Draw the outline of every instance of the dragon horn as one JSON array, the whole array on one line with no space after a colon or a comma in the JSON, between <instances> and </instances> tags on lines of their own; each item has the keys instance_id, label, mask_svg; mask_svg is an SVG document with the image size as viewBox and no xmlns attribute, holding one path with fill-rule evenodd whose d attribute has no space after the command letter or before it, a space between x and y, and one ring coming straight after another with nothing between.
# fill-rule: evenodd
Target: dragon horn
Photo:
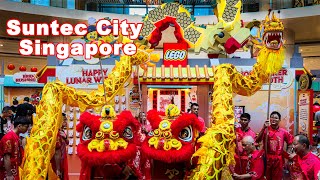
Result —
<instances>
[{"instance_id":1,"label":"dragon horn","mask_svg":"<svg viewBox=\"0 0 320 180\"><path fill-rule=\"evenodd\" d=\"M280 21L279 18L276 17L274 11L272 14L272 21L279 22Z\"/></svg>"},{"instance_id":2,"label":"dragon horn","mask_svg":"<svg viewBox=\"0 0 320 180\"><path fill-rule=\"evenodd\" d=\"M266 22L270 21L269 14L265 17L265 22Z\"/></svg>"}]
</instances>

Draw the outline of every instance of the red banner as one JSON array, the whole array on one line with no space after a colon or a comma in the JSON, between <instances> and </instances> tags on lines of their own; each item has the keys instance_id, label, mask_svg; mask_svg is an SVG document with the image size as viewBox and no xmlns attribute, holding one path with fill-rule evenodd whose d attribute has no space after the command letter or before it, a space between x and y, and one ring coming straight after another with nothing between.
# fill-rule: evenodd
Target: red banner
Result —
<instances>
[{"instance_id":1,"label":"red banner","mask_svg":"<svg viewBox=\"0 0 320 180\"><path fill-rule=\"evenodd\" d=\"M178 65L182 65L180 66L185 67L188 65L188 45L185 43L164 43L163 52L163 63L166 67L170 67L168 66L173 65L173 67L178 67Z\"/></svg>"}]
</instances>

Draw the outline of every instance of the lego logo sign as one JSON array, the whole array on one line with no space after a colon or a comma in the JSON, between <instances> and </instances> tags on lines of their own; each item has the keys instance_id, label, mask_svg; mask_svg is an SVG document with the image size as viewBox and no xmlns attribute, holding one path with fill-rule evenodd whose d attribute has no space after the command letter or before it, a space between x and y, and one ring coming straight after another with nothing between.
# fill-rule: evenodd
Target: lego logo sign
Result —
<instances>
[{"instance_id":1,"label":"lego logo sign","mask_svg":"<svg viewBox=\"0 0 320 180\"><path fill-rule=\"evenodd\" d=\"M184 50L169 50L165 52L165 59L170 60L179 60L181 61L185 59L187 54L188 53Z\"/></svg>"},{"instance_id":2,"label":"lego logo sign","mask_svg":"<svg viewBox=\"0 0 320 180\"><path fill-rule=\"evenodd\" d=\"M187 59L188 61L188 46L187 44L175 43L164 43L163 52L163 63L166 67L170 67L168 66L173 65L173 67L178 67L176 66L180 65L183 67L187 66L188 62Z\"/></svg>"}]
</instances>

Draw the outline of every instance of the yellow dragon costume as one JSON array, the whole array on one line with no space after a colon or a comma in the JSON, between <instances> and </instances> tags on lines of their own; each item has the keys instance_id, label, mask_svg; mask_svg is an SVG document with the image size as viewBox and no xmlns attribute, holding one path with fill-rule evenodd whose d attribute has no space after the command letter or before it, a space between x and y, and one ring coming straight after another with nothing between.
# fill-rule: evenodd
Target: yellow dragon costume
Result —
<instances>
[{"instance_id":1,"label":"yellow dragon costume","mask_svg":"<svg viewBox=\"0 0 320 180\"><path fill-rule=\"evenodd\" d=\"M228 64L222 64L216 67L214 77L214 88L212 96L212 127L207 130L204 136L199 139L199 142L202 143L201 148L197 150L193 157L199 157L198 165L196 169L194 169L190 179L223 179L232 179L228 171L228 166L234 162L235 143L234 142L235 138L234 125L235 119L233 109L233 93L245 96L249 96L261 89L262 84L268 82L270 75L278 72L281 68L284 61L285 52L283 45L283 33L284 27L281 21L272 13L272 17L266 16L265 20L262 25L263 31L263 48L261 49L257 58L257 62L248 76L243 75L237 71L234 65Z\"/></svg>"},{"instance_id":2,"label":"yellow dragon costume","mask_svg":"<svg viewBox=\"0 0 320 180\"><path fill-rule=\"evenodd\" d=\"M261 88L262 84L268 81L270 75L279 71L284 60L283 33L284 28L282 22L277 18L273 14L270 20L268 15L263 23L264 31L263 39L264 45L260 52L256 63L250 75L244 76L238 72L234 66L230 64L223 64L215 68L214 82L215 80L212 106L212 127L207 130L205 135L198 140L202 143L201 148L197 150L193 157L200 157L197 166L192 172L189 179L221 179L222 172L228 172L223 170L227 168L229 164L234 163L234 156L235 143L233 102L232 99L234 93L246 96L250 96ZM132 71L132 66L147 64L154 60L159 60L159 56L151 55L152 49L147 49L146 46L140 46L136 54L132 56L122 56L112 71L104 81L106 98L104 95L104 90L103 86L99 86L98 90L87 93L68 86L59 81L51 82L47 83L43 89L42 98L37 108L37 114L31 134L27 141L26 151L21 171L21 179L27 180L46 179L48 173L50 178L54 178L54 172L52 172L50 161L54 153L57 132L62 122L61 111L62 113L62 105L65 104L76 107L80 107L81 112L89 108L101 107L111 100L131 75ZM225 8L237 9L238 14L241 6L240 1L232 0L219 0L218 3L219 17L225 16ZM228 37L236 37L237 33L241 32L245 32L245 30L238 31L240 18L236 18L237 21L230 23L223 21L219 24L226 29L224 35L229 35ZM221 36L216 36L216 41L209 41L206 45L205 49L210 51L210 47L219 46L218 55L223 48L217 39L222 37L221 43L227 41ZM245 39L240 38L238 42L244 43ZM229 4L233 4L232 8Z\"/></svg>"}]
</instances>

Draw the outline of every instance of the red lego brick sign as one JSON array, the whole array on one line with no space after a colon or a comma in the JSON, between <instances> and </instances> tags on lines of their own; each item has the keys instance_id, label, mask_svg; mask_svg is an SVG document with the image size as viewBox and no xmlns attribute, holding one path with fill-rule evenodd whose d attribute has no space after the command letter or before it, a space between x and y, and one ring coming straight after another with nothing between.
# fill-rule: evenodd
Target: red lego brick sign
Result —
<instances>
[{"instance_id":1,"label":"red lego brick sign","mask_svg":"<svg viewBox=\"0 0 320 180\"><path fill-rule=\"evenodd\" d=\"M163 52L163 63L166 67L170 67L168 66L173 65L173 67L178 67L178 65L181 65L183 67L187 66L188 62L188 45L184 43L164 43Z\"/></svg>"}]
</instances>

